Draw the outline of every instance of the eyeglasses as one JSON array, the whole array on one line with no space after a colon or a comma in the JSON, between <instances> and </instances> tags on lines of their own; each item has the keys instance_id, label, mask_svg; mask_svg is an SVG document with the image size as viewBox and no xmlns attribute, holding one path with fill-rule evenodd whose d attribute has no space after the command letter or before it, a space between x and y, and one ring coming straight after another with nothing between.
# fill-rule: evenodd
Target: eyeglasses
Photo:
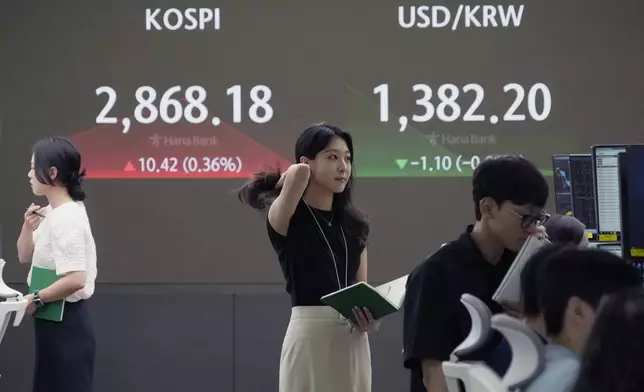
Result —
<instances>
[{"instance_id":1,"label":"eyeglasses","mask_svg":"<svg viewBox=\"0 0 644 392\"><path fill-rule=\"evenodd\" d=\"M521 220L521 226L524 230L534 224L539 225L543 225L551 216L547 213L543 213L539 216L535 216L531 214L522 215L513 210L510 211L514 214Z\"/></svg>"}]
</instances>

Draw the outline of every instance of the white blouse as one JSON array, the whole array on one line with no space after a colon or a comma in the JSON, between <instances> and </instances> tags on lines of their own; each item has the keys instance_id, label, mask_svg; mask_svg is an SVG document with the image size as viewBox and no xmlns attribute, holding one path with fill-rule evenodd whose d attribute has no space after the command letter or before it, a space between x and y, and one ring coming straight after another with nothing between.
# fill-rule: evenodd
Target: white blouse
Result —
<instances>
[{"instance_id":1,"label":"white blouse","mask_svg":"<svg viewBox=\"0 0 644 392\"><path fill-rule=\"evenodd\" d=\"M54 269L59 276L76 271L86 271L86 283L84 288L67 297L66 301L73 302L91 297L94 292L97 269L97 263L96 248L85 206L83 202L68 202L54 209L49 205L43 213L47 214L33 234L34 250L31 265L49 269ZM31 285L31 269L26 282Z\"/></svg>"}]
</instances>

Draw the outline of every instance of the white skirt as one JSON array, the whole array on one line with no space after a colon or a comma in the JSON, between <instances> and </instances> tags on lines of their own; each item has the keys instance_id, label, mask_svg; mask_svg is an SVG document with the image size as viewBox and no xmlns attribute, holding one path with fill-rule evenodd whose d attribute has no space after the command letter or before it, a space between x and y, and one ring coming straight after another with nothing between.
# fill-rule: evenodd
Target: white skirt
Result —
<instances>
[{"instance_id":1,"label":"white skirt","mask_svg":"<svg viewBox=\"0 0 644 392\"><path fill-rule=\"evenodd\" d=\"M351 325L329 306L299 306L293 308L281 352L279 383L279 392L371 392L372 378L370 346L367 334L355 330L351 331Z\"/></svg>"}]
</instances>

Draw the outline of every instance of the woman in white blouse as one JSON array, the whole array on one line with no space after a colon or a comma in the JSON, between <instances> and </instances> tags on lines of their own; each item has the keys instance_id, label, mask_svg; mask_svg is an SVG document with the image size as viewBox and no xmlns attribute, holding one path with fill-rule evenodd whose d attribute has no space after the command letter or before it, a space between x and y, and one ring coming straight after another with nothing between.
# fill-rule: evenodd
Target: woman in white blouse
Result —
<instances>
[{"instance_id":1,"label":"woman in white blouse","mask_svg":"<svg viewBox=\"0 0 644 392\"><path fill-rule=\"evenodd\" d=\"M33 194L47 198L48 205L44 207L32 204L25 213L24 222L17 245L20 262L32 264L27 280L30 287L33 267L35 266L55 271L59 279L49 286L26 296L29 302L27 313L33 315L39 307L53 301L66 300L61 323L35 317L36 357L33 392L88 392L92 391L95 356L95 335L87 303L94 291L94 283L97 273L96 249L88 217L84 205L85 194L80 183L85 173L81 169L81 155L74 145L65 138L56 137L41 140L34 146L29 177Z\"/></svg>"}]
</instances>

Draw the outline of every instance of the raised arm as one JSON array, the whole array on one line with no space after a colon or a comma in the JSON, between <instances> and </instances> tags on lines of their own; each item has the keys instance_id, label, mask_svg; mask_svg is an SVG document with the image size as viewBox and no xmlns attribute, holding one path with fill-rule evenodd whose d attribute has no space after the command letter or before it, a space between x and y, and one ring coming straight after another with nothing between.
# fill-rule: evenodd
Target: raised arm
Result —
<instances>
[{"instance_id":1,"label":"raised arm","mask_svg":"<svg viewBox=\"0 0 644 392\"><path fill-rule=\"evenodd\" d=\"M20 263L30 263L32 259L34 248L33 234L39 225L43 218L42 216L35 213L42 211L41 207L32 203L25 213L24 216L24 221L17 243L18 258Z\"/></svg>"},{"instance_id":2,"label":"raised arm","mask_svg":"<svg viewBox=\"0 0 644 392\"><path fill-rule=\"evenodd\" d=\"M269 210L268 217L269 222L275 231L281 235L286 236L291 218L308 184L311 172L308 165L301 163L292 166L283 174L277 186L281 188L280 194L271 205Z\"/></svg>"},{"instance_id":3,"label":"raised arm","mask_svg":"<svg viewBox=\"0 0 644 392\"><path fill-rule=\"evenodd\" d=\"M17 243L18 258L20 263L25 264L31 262L34 250L33 231L26 226L26 224L23 224Z\"/></svg>"}]
</instances>

